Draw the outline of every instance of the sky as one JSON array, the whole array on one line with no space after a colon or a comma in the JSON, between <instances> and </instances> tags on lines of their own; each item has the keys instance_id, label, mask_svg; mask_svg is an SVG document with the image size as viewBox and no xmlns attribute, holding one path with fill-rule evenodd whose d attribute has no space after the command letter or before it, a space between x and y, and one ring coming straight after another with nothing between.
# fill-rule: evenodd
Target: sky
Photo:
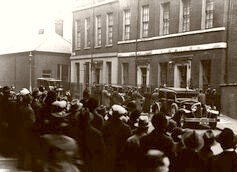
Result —
<instances>
[{"instance_id":1,"label":"sky","mask_svg":"<svg viewBox=\"0 0 237 172\"><path fill-rule=\"evenodd\" d=\"M33 34L38 33L38 29L45 29L45 33L48 33L54 31L54 20L60 18L64 19L64 37L70 40L71 39L72 15L72 4L73 0L0 0L0 47L5 46L17 39L28 37Z\"/></svg>"}]
</instances>

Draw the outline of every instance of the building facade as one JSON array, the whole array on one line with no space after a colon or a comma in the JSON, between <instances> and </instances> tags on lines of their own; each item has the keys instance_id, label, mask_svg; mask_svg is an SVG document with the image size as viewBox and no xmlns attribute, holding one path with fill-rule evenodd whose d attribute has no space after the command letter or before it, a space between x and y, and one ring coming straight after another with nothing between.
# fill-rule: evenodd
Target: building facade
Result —
<instances>
[{"instance_id":1,"label":"building facade","mask_svg":"<svg viewBox=\"0 0 237 172\"><path fill-rule=\"evenodd\" d=\"M85 6L75 7L73 14L73 55L71 58L71 79L73 83L78 85L88 83L131 85L140 87L153 88L164 86L172 86L176 87L205 89L208 87L216 88L221 95L222 90L227 88L237 82L236 70L236 42L235 33L237 3L233 0L154 0L107 0L103 1L90 1Z\"/></svg>"},{"instance_id":2,"label":"building facade","mask_svg":"<svg viewBox=\"0 0 237 172\"><path fill-rule=\"evenodd\" d=\"M37 85L37 78L52 78L59 79L63 81L63 83L67 83L65 86L69 85L70 79L70 65L71 47L71 43L67 41L57 34L55 33L48 35L37 35L29 39L21 40L17 42L12 46L0 52L0 61L1 59L0 68L0 85L3 86L7 85L15 87L17 91L23 88L27 88L30 90L40 85Z\"/></svg>"}]
</instances>

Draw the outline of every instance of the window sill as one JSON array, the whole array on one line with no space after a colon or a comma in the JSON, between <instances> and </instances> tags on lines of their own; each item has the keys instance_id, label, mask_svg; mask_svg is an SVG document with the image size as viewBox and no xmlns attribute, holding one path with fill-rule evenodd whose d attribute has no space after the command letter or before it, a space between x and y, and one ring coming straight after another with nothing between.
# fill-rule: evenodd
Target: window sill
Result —
<instances>
[{"instance_id":1,"label":"window sill","mask_svg":"<svg viewBox=\"0 0 237 172\"><path fill-rule=\"evenodd\" d=\"M74 51L80 51L82 49L80 48L75 48Z\"/></svg>"},{"instance_id":2,"label":"window sill","mask_svg":"<svg viewBox=\"0 0 237 172\"><path fill-rule=\"evenodd\" d=\"M105 47L112 47L114 45L111 44L107 44L109 45L105 45Z\"/></svg>"},{"instance_id":3,"label":"window sill","mask_svg":"<svg viewBox=\"0 0 237 172\"><path fill-rule=\"evenodd\" d=\"M96 46L93 48L97 48L95 49L100 48L101 48L101 46Z\"/></svg>"},{"instance_id":4,"label":"window sill","mask_svg":"<svg viewBox=\"0 0 237 172\"><path fill-rule=\"evenodd\" d=\"M85 47L84 50L86 50L90 49L90 47Z\"/></svg>"}]
</instances>

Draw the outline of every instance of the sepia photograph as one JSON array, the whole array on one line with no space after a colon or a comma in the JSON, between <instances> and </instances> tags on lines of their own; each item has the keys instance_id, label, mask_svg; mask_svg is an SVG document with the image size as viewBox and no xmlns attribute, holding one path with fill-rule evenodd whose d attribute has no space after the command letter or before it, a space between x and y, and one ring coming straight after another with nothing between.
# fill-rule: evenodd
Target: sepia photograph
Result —
<instances>
[{"instance_id":1,"label":"sepia photograph","mask_svg":"<svg viewBox=\"0 0 237 172\"><path fill-rule=\"evenodd\" d=\"M8 0L0 0L0 168L0 172L237 172L237 28L237 0Z\"/></svg>"}]
</instances>

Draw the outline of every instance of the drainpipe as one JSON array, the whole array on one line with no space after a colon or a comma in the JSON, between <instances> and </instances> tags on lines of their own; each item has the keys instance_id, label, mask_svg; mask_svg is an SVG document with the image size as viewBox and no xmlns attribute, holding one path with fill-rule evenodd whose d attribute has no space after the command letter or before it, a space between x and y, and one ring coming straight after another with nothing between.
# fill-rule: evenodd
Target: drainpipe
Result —
<instances>
[{"instance_id":1,"label":"drainpipe","mask_svg":"<svg viewBox=\"0 0 237 172\"><path fill-rule=\"evenodd\" d=\"M136 78L136 82L135 85L138 86L137 71L137 58L138 44L137 39L138 41L140 30L141 32L141 28L139 26L140 12L139 8L140 10L140 0L138 0L137 9L137 18L136 16L137 21L136 26L138 30L137 31L135 42L135 72L136 76L135 74Z\"/></svg>"},{"instance_id":2,"label":"drainpipe","mask_svg":"<svg viewBox=\"0 0 237 172\"><path fill-rule=\"evenodd\" d=\"M229 79L228 75L229 75L228 69L229 61L230 61L229 54L229 33L231 18L232 20L231 13L232 7L233 3L232 5L232 0L229 0L228 3L227 19L226 30L226 42L227 46L226 49L226 53L225 53L226 55L225 68L224 83L227 84L228 84L228 79Z\"/></svg>"},{"instance_id":3,"label":"drainpipe","mask_svg":"<svg viewBox=\"0 0 237 172\"><path fill-rule=\"evenodd\" d=\"M95 43L94 38L95 40L95 32L94 34L95 30L95 26L94 22L95 22L94 10L95 6L94 7L95 1L93 0L92 13L92 30L91 28L92 32L91 45L91 89L90 89L92 93L93 78L93 65L94 67L93 62L94 64L93 59L94 49Z\"/></svg>"}]
</instances>

